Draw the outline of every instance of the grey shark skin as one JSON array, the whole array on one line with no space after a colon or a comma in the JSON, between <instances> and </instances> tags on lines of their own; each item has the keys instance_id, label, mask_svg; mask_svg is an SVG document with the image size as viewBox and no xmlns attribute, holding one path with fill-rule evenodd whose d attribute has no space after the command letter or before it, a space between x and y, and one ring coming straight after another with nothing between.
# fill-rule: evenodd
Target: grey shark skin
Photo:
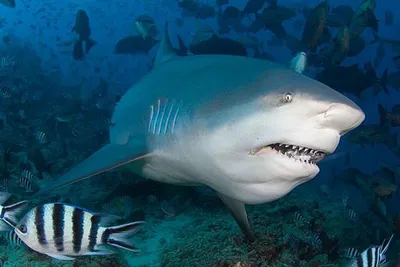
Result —
<instances>
[{"instance_id":1,"label":"grey shark skin","mask_svg":"<svg viewBox=\"0 0 400 267\"><path fill-rule=\"evenodd\" d=\"M110 143L60 177L49 189L53 189L82 180L117 167L125 165L140 176L166 183L191 186L206 185L214 189L229 209L244 233L249 239L253 239L244 204L258 204L272 201L282 197L299 185L315 177L319 171L317 165L293 159L267 146L278 143L289 144L309 148L331 154L336 148L342 135L358 126L366 116L355 103L336 91L288 68L269 61L231 55L205 55L178 57L174 54L166 31L152 71L131 87L116 106L112 119L113 125L110 129Z\"/></svg>"}]
</instances>

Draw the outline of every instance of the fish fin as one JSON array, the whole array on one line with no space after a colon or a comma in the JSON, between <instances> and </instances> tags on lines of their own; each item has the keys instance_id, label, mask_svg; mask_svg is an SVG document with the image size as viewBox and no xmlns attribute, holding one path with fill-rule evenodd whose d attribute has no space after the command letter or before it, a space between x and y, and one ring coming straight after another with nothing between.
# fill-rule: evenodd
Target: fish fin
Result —
<instances>
[{"instance_id":1,"label":"fish fin","mask_svg":"<svg viewBox=\"0 0 400 267\"><path fill-rule=\"evenodd\" d=\"M108 249L103 248L100 250L94 251L85 253L85 254L82 255L86 256L95 256L110 255L115 253L115 252Z\"/></svg>"},{"instance_id":2,"label":"fish fin","mask_svg":"<svg viewBox=\"0 0 400 267\"><path fill-rule=\"evenodd\" d=\"M88 53L92 47L96 45L97 43L96 41L92 39L88 39L86 42L86 53Z\"/></svg>"},{"instance_id":3,"label":"fish fin","mask_svg":"<svg viewBox=\"0 0 400 267\"><path fill-rule=\"evenodd\" d=\"M159 50L155 59L154 66L156 66L171 60L177 57L177 55L174 49L173 49L171 41L169 37L168 30L168 22L165 22L164 31L164 35L162 40L160 46Z\"/></svg>"},{"instance_id":4,"label":"fish fin","mask_svg":"<svg viewBox=\"0 0 400 267\"><path fill-rule=\"evenodd\" d=\"M10 197L12 195L6 192L0 192L0 205L4 204Z\"/></svg>"},{"instance_id":5,"label":"fish fin","mask_svg":"<svg viewBox=\"0 0 400 267\"><path fill-rule=\"evenodd\" d=\"M75 260L74 258L63 255L51 254L45 254L48 255L50 257L51 257L58 260L68 261Z\"/></svg>"},{"instance_id":6,"label":"fish fin","mask_svg":"<svg viewBox=\"0 0 400 267\"><path fill-rule=\"evenodd\" d=\"M388 112L387 111L383 106L384 105L378 104L378 110L380 118L380 124L381 126L385 124Z\"/></svg>"},{"instance_id":7,"label":"fish fin","mask_svg":"<svg viewBox=\"0 0 400 267\"><path fill-rule=\"evenodd\" d=\"M2 212L4 214L3 217L1 217L2 220L11 226L15 226L17 223L16 217L24 208L28 201L23 201L3 207Z\"/></svg>"},{"instance_id":8,"label":"fish fin","mask_svg":"<svg viewBox=\"0 0 400 267\"><path fill-rule=\"evenodd\" d=\"M232 198L218 192L216 192L221 199L222 201L227 207L236 221L239 226L244 234L250 241L254 241L254 236L250 228L244 203Z\"/></svg>"},{"instance_id":9,"label":"fish fin","mask_svg":"<svg viewBox=\"0 0 400 267\"><path fill-rule=\"evenodd\" d=\"M5 222L4 222L0 220L0 232L7 231L13 230L12 229L12 227Z\"/></svg>"},{"instance_id":10,"label":"fish fin","mask_svg":"<svg viewBox=\"0 0 400 267\"><path fill-rule=\"evenodd\" d=\"M117 220L121 218L122 217L110 214L102 213L100 213L96 214L100 216L100 220L99 225L104 226L110 225L112 223Z\"/></svg>"},{"instance_id":11,"label":"fish fin","mask_svg":"<svg viewBox=\"0 0 400 267\"><path fill-rule=\"evenodd\" d=\"M137 252L141 251L137 249L127 238L128 238L133 235L139 231L139 225L140 225L146 222L143 221L136 221L138 222L134 222L117 226L109 227L107 227L105 231L103 233L102 238L103 242L109 245L120 248L125 249L129 251L136 252Z\"/></svg>"},{"instance_id":12,"label":"fish fin","mask_svg":"<svg viewBox=\"0 0 400 267\"><path fill-rule=\"evenodd\" d=\"M49 183L42 191L37 193L36 195L68 185L91 177L101 173L106 172L129 163L142 159L151 155L151 154L138 151L135 152L135 147L128 145L108 144L93 154L88 158L57 179L54 183Z\"/></svg>"},{"instance_id":13,"label":"fish fin","mask_svg":"<svg viewBox=\"0 0 400 267\"><path fill-rule=\"evenodd\" d=\"M391 242L394 236L394 234L392 234L390 238L387 240L386 238L383 242L381 246L382 248L381 255L385 253L386 253L387 249L388 249Z\"/></svg>"}]
</instances>

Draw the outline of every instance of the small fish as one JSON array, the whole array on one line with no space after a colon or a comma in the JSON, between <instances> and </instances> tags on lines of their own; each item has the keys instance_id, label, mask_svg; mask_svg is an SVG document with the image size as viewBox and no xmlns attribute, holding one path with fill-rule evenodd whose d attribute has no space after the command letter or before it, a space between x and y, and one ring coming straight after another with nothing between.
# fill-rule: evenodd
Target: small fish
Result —
<instances>
[{"instance_id":1,"label":"small fish","mask_svg":"<svg viewBox=\"0 0 400 267\"><path fill-rule=\"evenodd\" d=\"M312 234L311 241L312 246L317 248L321 247L322 243L322 241L321 241L319 233L315 233L313 236Z\"/></svg>"},{"instance_id":2,"label":"small fish","mask_svg":"<svg viewBox=\"0 0 400 267\"><path fill-rule=\"evenodd\" d=\"M152 38L155 38L158 33L157 27L155 22L153 18L146 14L142 14L144 15L140 15L135 21L135 27L138 32L143 38L144 39L148 36Z\"/></svg>"},{"instance_id":3,"label":"small fish","mask_svg":"<svg viewBox=\"0 0 400 267\"><path fill-rule=\"evenodd\" d=\"M7 231L11 229L15 225L17 221L15 217L17 216L20 211L24 208L25 204L27 204L27 201L23 201L13 204L6 206L4 206L4 204L11 196L12 195L6 192L0 192L0 231Z\"/></svg>"},{"instance_id":4,"label":"small fish","mask_svg":"<svg viewBox=\"0 0 400 267\"><path fill-rule=\"evenodd\" d=\"M350 221L354 221L357 220L357 215L355 211L351 209L348 211L348 218Z\"/></svg>"},{"instance_id":5,"label":"small fish","mask_svg":"<svg viewBox=\"0 0 400 267\"><path fill-rule=\"evenodd\" d=\"M139 221L111 227L103 227L107 222L115 219L114 217L86 210L82 208L62 203L48 203L50 204L39 205L32 209L15 225L14 229L19 238L28 246L35 251L59 260L73 260L75 256L83 256L106 255L114 253L114 251L99 246L108 245L124 249L134 252L138 252L138 249L129 242L126 238L138 232L138 226L145 222Z\"/></svg>"},{"instance_id":6,"label":"small fish","mask_svg":"<svg viewBox=\"0 0 400 267\"><path fill-rule=\"evenodd\" d=\"M155 203L158 199L156 195L151 194L147 196L147 199L149 203Z\"/></svg>"},{"instance_id":7,"label":"small fish","mask_svg":"<svg viewBox=\"0 0 400 267\"><path fill-rule=\"evenodd\" d=\"M13 67L16 63L16 62L12 56L5 56L7 57L2 57L0 62L0 66L2 70L5 70L9 68L9 67Z\"/></svg>"},{"instance_id":8,"label":"small fish","mask_svg":"<svg viewBox=\"0 0 400 267\"><path fill-rule=\"evenodd\" d=\"M360 253L357 249L353 248L350 248L346 249L344 253L344 257L351 259L358 257L360 254Z\"/></svg>"},{"instance_id":9,"label":"small fish","mask_svg":"<svg viewBox=\"0 0 400 267\"><path fill-rule=\"evenodd\" d=\"M299 52L299 53L295 55L295 57L291 60L290 64L290 68L295 71L302 74L305 70L307 66L307 56L305 52Z\"/></svg>"},{"instance_id":10,"label":"small fish","mask_svg":"<svg viewBox=\"0 0 400 267\"><path fill-rule=\"evenodd\" d=\"M400 106L399 104L395 105L392 109L392 111L387 111L385 107L383 105L379 104L378 106L378 110L380 118L380 125L384 126L387 123L394 127L399 127L400 125Z\"/></svg>"},{"instance_id":11,"label":"small fish","mask_svg":"<svg viewBox=\"0 0 400 267\"><path fill-rule=\"evenodd\" d=\"M0 89L0 95L4 98L10 98L12 95L11 88L7 86L1 86Z\"/></svg>"},{"instance_id":12,"label":"small fish","mask_svg":"<svg viewBox=\"0 0 400 267\"><path fill-rule=\"evenodd\" d=\"M35 178L35 177L29 170L25 169L24 171L23 169L22 176L22 177L26 178L30 180L36 179Z\"/></svg>"},{"instance_id":13,"label":"small fish","mask_svg":"<svg viewBox=\"0 0 400 267\"><path fill-rule=\"evenodd\" d=\"M35 135L35 137L39 144L44 144L48 142L46 133L42 131L37 131Z\"/></svg>"},{"instance_id":14,"label":"small fish","mask_svg":"<svg viewBox=\"0 0 400 267\"><path fill-rule=\"evenodd\" d=\"M294 221L296 225L297 226L301 225L305 223L309 223L308 222L299 212L295 212L293 216Z\"/></svg>"},{"instance_id":15,"label":"small fish","mask_svg":"<svg viewBox=\"0 0 400 267\"><path fill-rule=\"evenodd\" d=\"M26 190L26 192L33 192L32 187L32 181L29 179L25 177L20 177L18 181L17 180L18 185Z\"/></svg>"},{"instance_id":16,"label":"small fish","mask_svg":"<svg viewBox=\"0 0 400 267\"><path fill-rule=\"evenodd\" d=\"M378 267L382 265L387 262L386 256L385 254L389 246L394 235L393 235L388 239L390 240L384 240L382 244L379 246L371 246L364 251L355 259L354 259L349 267Z\"/></svg>"},{"instance_id":17,"label":"small fish","mask_svg":"<svg viewBox=\"0 0 400 267\"><path fill-rule=\"evenodd\" d=\"M22 243L22 241L15 232L16 231L13 230L6 232L5 236L9 243L16 245L21 245Z\"/></svg>"}]
</instances>

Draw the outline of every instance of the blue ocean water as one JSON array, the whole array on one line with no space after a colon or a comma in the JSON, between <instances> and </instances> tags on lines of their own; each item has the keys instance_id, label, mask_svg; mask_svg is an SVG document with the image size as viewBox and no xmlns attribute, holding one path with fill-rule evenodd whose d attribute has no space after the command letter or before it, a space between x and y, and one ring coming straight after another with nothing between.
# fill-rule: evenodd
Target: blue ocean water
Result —
<instances>
[{"instance_id":1,"label":"blue ocean water","mask_svg":"<svg viewBox=\"0 0 400 267\"><path fill-rule=\"evenodd\" d=\"M7 204L28 199L30 209L44 203L63 202L92 211L117 215L116 224L142 220L147 222L130 240L140 251L135 253L116 247L112 256L82 256L73 261L61 261L28 248L24 243L17 245L7 237L8 228L0 241L0 265L7 266L350 266L352 259L345 252L351 247L362 253L372 245L379 245L394 234L386 255L389 266L398 266L400 246L399 140L400 111L392 108L400 104L399 81L400 29L398 4L393 1L378 1L365 17L378 23L378 30L367 27L361 36L366 45L357 55L351 56L349 51L340 62L341 67L355 66L365 74L364 79L371 77L364 65L371 63L377 76L363 91L355 80L354 92L341 88L334 88L355 102L366 113L365 122L342 138L336 152L318 164L321 170L316 178L297 187L287 195L272 202L246 206L251 229L257 234L255 242L248 241L210 184L199 187L176 186L142 178L128 170L113 170L54 192L52 196L34 194L50 186L61 175L109 142L109 129L115 125L111 118L115 107L131 86L136 84L152 70L163 35L164 23L168 22L168 33L174 48L179 46L178 34L189 48L198 37L203 41L215 34L238 41L246 50L248 57L256 57L256 51L270 54L280 64L287 66L297 52L306 51L309 63L304 74L316 80L320 72L334 67L311 61L334 42L340 27L326 26L331 34L328 40L319 42L316 52L302 46L291 49L289 36L300 40L311 9L324 1L302 1L278 0L278 5L290 9L294 15L281 23L287 34L282 38L266 27L255 32L231 26L228 32L221 33L221 13L230 6L242 12L247 2L230 0L218 6L219 1L203 0L162 1L158 0L118 1L38 1L16 0L15 7L10 7L9 0L0 0L0 99L1 125L0 140L1 164L0 189L12 195ZM76 15L82 9L89 19L90 38L96 42L90 51L82 51L82 58L76 58L79 36ZM151 18L150 24L157 29L153 45L145 48L148 52L137 52L141 37L135 22L143 13ZM210 6L215 12L208 18L201 18L183 6L185 1ZM357 12L363 5L374 1L355 1L333 0L329 2L331 16L335 7L346 6ZM274 1L264 1L263 7L254 14L240 15L239 25L249 25L261 16L262 10L274 7ZM116 54L116 43L127 35L140 37L128 45L128 53ZM205 44L205 54L211 53L219 44L220 50L232 51L227 43ZM379 113L379 104L389 112L383 115ZM393 24L387 21L388 11L393 16ZM138 115L127 110L127 117ZM348 79L356 74L333 79Z\"/></svg>"}]
</instances>

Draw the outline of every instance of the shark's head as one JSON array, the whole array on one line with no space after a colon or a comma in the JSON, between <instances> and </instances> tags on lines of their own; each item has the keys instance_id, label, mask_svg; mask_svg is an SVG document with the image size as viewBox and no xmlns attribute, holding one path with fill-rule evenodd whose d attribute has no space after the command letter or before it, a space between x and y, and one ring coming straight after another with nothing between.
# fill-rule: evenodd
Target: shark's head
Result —
<instances>
[{"instance_id":1,"label":"shark's head","mask_svg":"<svg viewBox=\"0 0 400 267\"><path fill-rule=\"evenodd\" d=\"M320 170L317 164L325 155L333 153L338 145L341 136L361 124L365 117L364 113L355 103L336 91L314 80L290 70L276 68L269 70L260 78L245 89L248 94L241 99L242 103L238 103L225 114L226 121L212 136L208 141L213 143L212 148L217 168L223 171L228 179L229 187L223 186L215 190L232 190L228 194L244 203L253 204L267 202L278 198L286 194L296 186L316 176ZM211 186L219 185L214 182Z\"/></svg>"}]
</instances>

